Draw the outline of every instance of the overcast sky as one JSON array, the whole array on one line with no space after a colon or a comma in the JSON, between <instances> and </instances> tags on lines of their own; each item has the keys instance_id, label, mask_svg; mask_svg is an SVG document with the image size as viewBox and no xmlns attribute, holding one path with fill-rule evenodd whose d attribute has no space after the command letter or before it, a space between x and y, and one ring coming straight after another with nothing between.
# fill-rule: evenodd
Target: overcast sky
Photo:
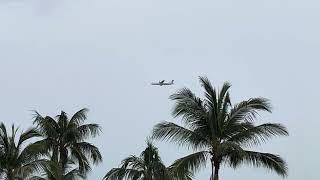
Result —
<instances>
[{"instance_id":1,"label":"overcast sky","mask_svg":"<svg viewBox=\"0 0 320 180\"><path fill-rule=\"evenodd\" d=\"M101 136L93 140L101 150L104 160L98 167L94 167L89 179L94 180L100 179L109 169L118 165L122 159L131 154L139 154L145 147L145 141L155 123L165 120L180 122L169 115L173 104L168 99L169 95L185 85L202 96L197 77L205 74L216 87L227 81L232 82L231 97L234 103L251 97L262 96L272 100L273 114L263 114L257 123L280 122L287 126L291 136L274 139L255 149L282 155L289 164L289 180L319 179L319 166L316 154L320 152L319 137L320 120L318 114L320 97L319 72L320 44L319 7L320 3L316 0L271 0L267 1L241 0L214 1L210 0L52 0L0 0L0 119L7 124L16 123L24 130L32 124L32 114L30 110L38 110L41 114L53 116L63 110L71 115L78 110L85 107L90 109L89 118L90 122L99 123L104 128ZM235 170L223 166L221 179L280 180L281 178L264 169L242 167ZM193 151L165 143L156 143L167 166L174 160ZM176 85L168 87L151 87L149 82L163 80L175 79ZM210 179L210 166L197 174L197 180Z\"/></svg>"}]
</instances>

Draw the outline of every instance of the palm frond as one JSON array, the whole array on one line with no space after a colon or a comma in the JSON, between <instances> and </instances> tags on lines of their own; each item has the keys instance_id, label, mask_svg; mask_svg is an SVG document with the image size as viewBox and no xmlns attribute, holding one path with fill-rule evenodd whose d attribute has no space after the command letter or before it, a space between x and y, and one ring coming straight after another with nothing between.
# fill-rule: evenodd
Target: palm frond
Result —
<instances>
[{"instance_id":1,"label":"palm frond","mask_svg":"<svg viewBox=\"0 0 320 180\"><path fill-rule=\"evenodd\" d=\"M190 89L184 88L182 89L181 89L177 92L173 94L169 97L170 99L175 101L175 104L173 108L172 115L175 117L182 116L182 117L184 121L185 119L186 123L191 123L194 121L198 121L206 117L206 111L203 106L203 101L192 93Z\"/></svg>"},{"instance_id":2,"label":"palm frond","mask_svg":"<svg viewBox=\"0 0 320 180\"><path fill-rule=\"evenodd\" d=\"M19 148L22 144L25 141L31 138L38 137L42 136L41 135L37 130L38 129L32 128L29 129L21 134L17 145L18 146L18 150Z\"/></svg>"},{"instance_id":3,"label":"palm frond","mask_svg":"<svg viewBox=\"0 0 320 180\"><path fill-rule=\"evenodd\" d=\"M219 93L218 100L218 109L222 109L224 107L222 106L224 101L227 105L228 104L232 103L230 101L228 90L230 89L231 85L229 82L225 82L222 87L222 88Z\"/></svg>"},{"instance_id":4,"label":"palm frond","mask_svg":"<svg viewBox=\"0 0 320 180\"><path fill-rule=\"evenodd\" d=\"M234 142L243 145L254 145L259 144L268 140L272 137L277 136L285 136L289 135L288 131L287 130L283 125L279 124L270 123L266 123L258 126L254 126L250 128L242 130L230 137L227 141Z\"/></svg>"},{"instance_id":5,"label":"palm frond","mask_svg":"<svg viewBox=\"0 0 320 180\"><path fill-rule=\"evenodd\" d=\"M17 158L17 163L22 164L29 163L34 161L41 160L42 157L48 154L47 149L46 149L40 145L42 144L34 143L32 143L28 145L23 149L22 149L18 157Z\"/></svg>"},{"instance_id":6,"label":"palm frond","mask_svg":"<svg viewBox=\"0 0 320 180\"><path fill-rule=\"evenodd\" d=\"M201 86L205 89L205 96L207 100L208 104L210 108L211 109L215 111L213 112L217 112L218 105L217 98L217 93L215 89L212 85L208 78L206 77L199 77L200 82ZM217 115L216 113L215 115Z\"/></svg>"},{"instance_id":7,"label":"palm frond","mask_svg":"<svg viewBox=\"0 0 320 180\"><path fill-rule=\"evenodd\" d=\"M32 176L32 177L27 180L48 180L46 178L39 176Z\"/></svg>"},{"instance_id":8,"label":"palm frond","mask_svg":"<svg viewBox=\"0 0 320 180\"><path fill-rule=\"evenodd\" d=\"M27 177L31 177L29 176L36 172L39 172L45 169L47 165L47 160L43 159L37 159L39 160L30 161L30 162L25 164L21 167L16 169L15 170L16 173L22 175L23 179L25 179Z\"/></svg>"},{"instance_id":9,"label":"palm frond","mask_svg":"<svg viewBox=\"0 0 320 180\"><path fill-rule=\"evenodd\" d=\"M71 160L78 162L79 170L81 173L85 173L91 171L91 169L90 164L86 156L78 149L74 147L71 147Z\"/></svg>"},{"instance_id":10,"label":"palm frond","mask_svg":"<svg viewBox=\"0 0 320 180\"><path fill-rule=\"evenodd\" d=\"M42 136L49 137L56 137L58 136L58 132L56 131L60 128L59 127L56 121L52 118L48 116L44 117L40 115L37 111L35 111L33 124L36 124L36 126L39 131L42 135Z\"/></svg>"},{"instance_id":11,"label":"palm frond","mask_svg":"<svg viewBox=\"0 0 320 180\"><path fill-rule=\"evenodd\" d=\"M1 122L0 127L0 135L1 141L0 141L2 146L4 146L4 148L8 148L9 147L9 143L8 138L9 140L6 128L4 124L4 123Z\"/></svg>"},{"instance_id":12,"label":"palm frond","mask_svg":"<svg viewBox=\"0 0 320 180\"><path fill-rule=\"evenodd\" d=\"M102 162L102 155L100 153L99 149L97 147L90 143L86 142L79 142L75 144L74 143L74 148L75 148L82 152L82 154L86 155L88 157L92 160L92 162L96 164Z\"/></svg>"},{"instance_id":13,"label":"palm frond","mask_svg":"<svg viewBox=\"0 0 320 180\"><path fill-rule=\"evenodd\" d=\"M173 165L170 165L167 169L168 174L168 178L166 179L175 180L192 180L194 178L194 174L187 169L183 169Z\"/></svg>"},{"instance_id":14,"label":"palm frond","mask_svg":"<svg viewBox=\"0 0 320 180\"><path fill-rule=\"evenodd\" d=\"M103 180L118 180L129 179L136 180L142 176L143 173L144 172L133 169L116 168L112 168L103 178Z\"/></svg>"},{"instance_id":15,"label":"palm frond","mask_svg":"<svg viewBox=\"0 0 320 180\"><path fill-rule=\"evenodd\" d=\"M288 174L288 168L286 163L280 156L268 153L264 153L251 151L244 151L242 152L238 152L230 155L230 163L232 167L236 167L240 165L241 164L247 164L251 165L255 167L263 167L275 172L279 175L285 178Z\"/></svg>"},{"instance_id":16,"label":"palm frond","mask_svg":"<svg viewBox=\"0 0 320 180\"><path fill-rule=\"evenodd\" d=\"M123 160L122 160L121 164L122 164L121 168L125 169L129 167L132 167L133 169L142 170L145 168L145 163L143 157L139 157L132 155L128 157Z\"/></svg>"},{"instance_id":17,"label":"palm frond","mask_svg":"<svg viewBox=\"0 0 320 180\"><path fill-rule=\"evenodd\" d=\"M91 124L84 124L77 127L77 130L80 136L79 138L81 139L85 139L89 137L94 137L100 134L101 130L101 126L100 128L99 124L89 123Z\"/></svg>"},{"instance_id":18,"label":"palm frond","mask_svg":"<svg viewBox=\"0 0 320 180\"><path fill-rule=\"evenodd\" d=\"M240 103L235 105L230 111L230 115L228 119L228 123L232 123L242 121L251 121L255 118L259 111L264 111L271 112L271 105L268 99L259 97L260 98L252 98L248 100L240 102Z\"/></svg>"},{"instance_id":19,"label":"palm frond","mask_svg":"<svg viewBox=\"0 0 320 180\"><path fill-rule=\"evenodd\" d=\"M206 107L206 103L201 99L197 97L192 93L190 89L184 88L170 96L170 99L175 101L175 102L172 113L174 117L176 117L181 116L184 123L184 125L192 130L198 130L199 133L203 134L203 136L209 134L214 134L214 132L211 132L213 128L210 129L208 126L209 122L208 123L209 114L208 110Z\"/></svg>"},{"instance_id":20,"label":"palm frond","mask_svg":"<svg viewBox=\"0 0 320 180\"><path fill-rule=\"evenodd\" d=\"M152 138L160 140L165 140L170 141L179 145L182 145L187 147L191 147L195 149L200 149L206 147L208 147L210 143L203 137L195 132L175 124L170 122L163 122L156 125L155 126L153 130Z\"/></svg>"},{"instance_id":21,"label":"palm frond","mask_svg":"<svg viewBox=\"0 0 320 180\"><path fill-rule=\"evenodd\" d=\"M87 118L87 114L89 110L90 109L84 108L80 110L73 115L70 120L70 124L77 124L75 125L80 126Z\"/></svg>"},{"instance_id":22,"label":"palm frond","mask_svg":"<svg viewBox=\"0 0 320 180\"><path fill-rule=\"evenodd\" d=\"M64 176L64 180L72 180L85 179L86 176L79 171L80 170L76 168L74 169L73 169L66 174Z\"/></svg>"},{"instance_id":23,"label":"palm frond","mask_svg":"<svg viewBox=\"0 0 320 180\"><path fill-rule=\"evenodd\" d=\"M174 162L170 167L171 168L173 168L177 174L183 174L186 172L192 173L192 174L196 172L202 168L206 166L206 162L208 158L211 155L206 151L200 151L181 158L175 161Z\"/></svg>"}]
</instances>

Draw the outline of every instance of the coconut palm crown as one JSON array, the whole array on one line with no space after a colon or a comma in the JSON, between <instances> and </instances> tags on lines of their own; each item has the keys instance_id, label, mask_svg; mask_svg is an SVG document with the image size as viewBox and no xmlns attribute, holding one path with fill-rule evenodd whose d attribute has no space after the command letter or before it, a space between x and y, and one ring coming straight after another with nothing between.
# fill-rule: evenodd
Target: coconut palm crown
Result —
<instances>
[{"instance_id":1,"label":"coconut palm crown","mask_svg":"<svg viewBox=\"0 0 320 180\"><path fill-rule=\"evenodd\" d=\"M25 143L35 137L41 136L36 129L32 128L27 129L27 130L22 132L18 137L17 135L18 129L12 124L11 131L11 135L9 135L8 131L5 125L2 122L0 125L0 179L13 180L20 180L29 178L33 173L39 170L43 167L43 161L41 158L45 153L41 152L39 147L31 143L27 144Z\"/></svg>"},{"instance_id":2,"label":"coconut palm crown","mask_svg":"<svg viewBox=\"0 0 320 180\"><path fill-rule=\"evenodd\" d=\"M131 155L123 160L120 167L111 169L105 176L103 179L106 180L125 180L123 179L132 180L190 180L192 175L193 174L183 171L175 171L175 167L173 166L166 167L163 163L159 155L158 148L155 147L149 139L147 142L147 146L143 152L138 156Z\"/></svg>"},{"instance_id":3,"label":"coconut palm crown","mask_svg":"<svg viewBox=\"0 0 320 180\"><path fill-rule=\"evenodd\" d=\"M153 130L153 139L169 141L195 150L196 152L175 161L174 165L182 171L189 170L194 173L204 166L208 160L211 164L212 170L211 180L219 180L219 169L223 163L235 168L242 164L248 164L254 166L267 168L283 177L287 176L287 164L280 156L268 153L251 151L246 149L254 145L258 145L266 141L275 136L288 136L288 131L282 124L268 123L256 125L254 121L260 111L271 112L271 106L269 100L261 97L248 99L232 106L230 99L229 90L231 86L228 82L224 83L220 91L214 88L206 77L199 77L201 85L204 89L205 98L198 98L189 88L184 88L171 95L169 98L175 102L172 113L174 117L181 117L184 127L171 122L162 122L156 125Z\"/></svg>"},{"instance_id":4,"label":"coconut palm crown","mask_svg":"<svg viewBox=\"0 0 320 180\"><path fill-rule=\"evenodd\" d=\"M98 148L91 143L87 142L88 138L97 136L101 130L99 125L94 123L84 124L87 119L87 113L88 109L81 109L73 115L70 119L65 112L62 112L54 118L47 116L44 117L36 112L34 123L39 131L43 138L42 140L35 142L49 152L50 154L49 158L50 162L45 171L46 175L46 179L50 179L65 180L68 175L75 177L76 173L78 178L85 178L85 176L91 169L91 162L95 164L102 162L102 157Z\"/></svg>"}]
</instances>

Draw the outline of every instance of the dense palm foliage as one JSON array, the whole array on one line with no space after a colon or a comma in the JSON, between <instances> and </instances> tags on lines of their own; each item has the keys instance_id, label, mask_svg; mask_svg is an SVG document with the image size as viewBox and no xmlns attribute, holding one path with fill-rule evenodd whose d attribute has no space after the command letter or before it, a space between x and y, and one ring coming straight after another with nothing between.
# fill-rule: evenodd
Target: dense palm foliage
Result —
<instances>
[{"instance_id":1,"label":"dense palm foliage","mask_svg":"<svg viewBox=\"0 0 320 180\"><path fill-rule=\"evenodd\" d=\"M57 180L59 175L59 164L53 161L47 160L46 160L42 169L42 175L38 176L37 175L33 175L30 179L31 180ZM84 179L85 177L79 170L76 166L75 168L73 167L72 169L73 163L73 162L69 160L69 164L72 165L67 167L64 174L63 174L61 179L66 180L71 180Z\"/></svg>"},{"instance_id":2,"label":"dense palm foliage","mask_svg":"<svg viewBox=\"0 0 320 180\"><path fill-rule=\"evenodd\" d=\"M43 160L40 159L42 155L40 150L38 146L32 144L24 145L27 141L35 137L39 137L40 135L35 129L31 128L21 133L21 134L18 138L16 137L18 129L12 125L11 131L11 135L9 135L8 131L2 122L0 125L0 179L15 180L20 180L30 178L31 174L39 170L43 165Z\"/></svg>"},{"instance_id":3,"label":"dense palm foliage","mask_svg":"<svg viewBox=\"0 0 320 180\"><path fill-rule=\"evenodd\" d=\"M279 136L288 135L286 128L280 124L267 123L255 126L254 121L259 111L264 111L271 112L271 108L268 100L263 98L253 98L246 100L234 105L231 104L229 93L230 84L225 82L219 92L213 87L207 78L200 77L200 82L205 92L205 99L197 97L189 88L184 88L169 97L176 102L173 111L173 117L183 117L184 127L170 122L163 122L156 125L153 131L153 138L163 140L167 140L196 150L196 152L187 156L177 160L174 164L183 171L187 169L194 172L205 165L209 159L212 169L211 180L219 180L219 170L222 163L226 163L232 167L237 167L242 164L249 164L253 166L267 168L282 176L287 176L287 166L284 160L277 155L247 150L246 148L259 144L268 140L274 136Z\"/></svg>"},{"instance_id":4,"label":"dense palm foliage","mask_svg":"<svg viewBox=\"0 0 320 180\"><path fill-rule=\"evenodd\" d=\"M97 124L84 124L84 122L87 118L86 114L88 109L82 109L77 112L69 119L66 113L62 111L60 115L58 115L54 118L47 116L43 117L37 112L34 121L40 133L44 139L34 143L42 147L50 153L49 160L44 172L46 179L54 180L62 180L84 178L87 172L91 170L91 161L95 164L102 161L102 157L97 147L86 141L89 137L94 137L100 133L100 126ZM38 179L35 176L34 179Z\"/></svg>"},{"instance_id":5,"label":"dense palm foliage","mask_svg":"<svg viewBox=\"0 0 320 180\"><path fill-rule=\"evenodd\" d=\"M159 156L158 149L148 140L146 149L138 156L130 156L122 161L120 168L114 168L109 171L104 178L104 180L121 180L125 179L134 180L189 180L191 175L190 173L186 172L181 172L175 171L175 167L173 166L166 167L161 160Z\"/></svg>"}]
</instances>

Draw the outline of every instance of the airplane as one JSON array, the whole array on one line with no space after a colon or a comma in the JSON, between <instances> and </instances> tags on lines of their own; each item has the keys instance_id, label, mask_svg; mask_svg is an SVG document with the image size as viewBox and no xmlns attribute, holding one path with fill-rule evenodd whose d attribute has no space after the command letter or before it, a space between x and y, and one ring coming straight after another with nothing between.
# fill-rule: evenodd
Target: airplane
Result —
<instances>
[{"instance_id":1,"label":"airplane","mask_svg":"<svg viewBox=\"0 0 320 180\"><path fill-rule=\"evenodd\" d=\"M174 81L173 79L171 82L167 82L166 84L165 80L161 80L163 81L159 81L158 83L151 83L151 85L157 85L161 86L166 85L173 85Z\"/></svg>"}]
</instances>

